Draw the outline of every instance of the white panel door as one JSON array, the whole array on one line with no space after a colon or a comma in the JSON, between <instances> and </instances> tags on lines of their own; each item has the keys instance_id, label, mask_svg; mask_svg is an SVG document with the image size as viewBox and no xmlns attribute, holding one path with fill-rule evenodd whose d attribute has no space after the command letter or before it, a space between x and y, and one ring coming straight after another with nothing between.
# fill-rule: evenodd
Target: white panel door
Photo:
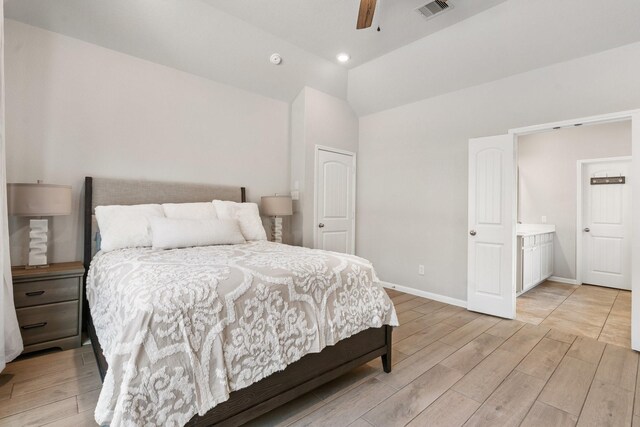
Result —
<instances>
[{"instance_id":1,"label":"white panel door","mask_svg":"<svg viewBox=\"0 0 640 427\"><path fill-rule=\"evenodd\" d=\"M582 176L582 274L582 283L631 290L631 239L632 235L631 182L631 160L619 160L584 164ZM620 177L625 176L626 183L591 185L591 178L606 177Z\"/></svg>"},{"instance_id":2,"label":"white panel door","mask_svg":"<svg viewBox=\"0 0 640 427\"><path fill-rule=\"evenodd\" d=\"M513 136L509 135L471 139L469 143L469 179L468 270L468 293L467 297L468 309L492 315L508 318L515 318L515 253L514 249L515 239L515 153Z\"/></svg>"},{"instance_id":3,"label":"white panel door","mask_svg":"<svg viewBox=\"0 0 640 427\"><path fill-rule=\"evenodd\" d=\"M338 252L354 254L354 238L355 216L354 208L355 196L355 157L351 154L330 151L318 148L316 159L316 221L315 248Z\"/></svg>"}]
</instances>

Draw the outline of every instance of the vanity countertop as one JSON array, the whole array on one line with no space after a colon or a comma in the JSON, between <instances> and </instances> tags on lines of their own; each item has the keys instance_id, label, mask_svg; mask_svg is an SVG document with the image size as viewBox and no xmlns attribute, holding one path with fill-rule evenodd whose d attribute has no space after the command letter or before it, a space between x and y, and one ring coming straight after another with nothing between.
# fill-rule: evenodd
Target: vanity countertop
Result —
<instances>
[{"instance_id":1,"label":"vanity countertop","mask_svg":"<svg viewBox=\"0 0 640 427\"><path fill-rule=\"evenodd\" d=\"M543 234L551 233L555 233L556 229L555 225L547 224L517 224L516 232L517 236L523 236L521 237Z\"/></svg>"}]
</instances>

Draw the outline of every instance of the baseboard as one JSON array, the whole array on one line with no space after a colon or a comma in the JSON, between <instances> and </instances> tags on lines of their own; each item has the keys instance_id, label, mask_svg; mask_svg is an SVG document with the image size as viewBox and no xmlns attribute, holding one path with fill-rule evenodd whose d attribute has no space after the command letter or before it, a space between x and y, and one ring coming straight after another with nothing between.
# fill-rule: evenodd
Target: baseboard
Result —
<instances>
[{"instance_id":1,"label":"baseboard","mask_svg":"<svg viewBox=\"0 0 640 427\"><path fill-rule=\"evenodd\" d=\"M380 283L383 287L400 291L409 294L437 301L444 303L461 307L466 308L467 306L467 302L463 300L458 299L442 295L433 293L391 283L390 282L380 281Z\"/></svg>"},{"instance_id":2,"label":"baseboard","mask_svg":"<svg viewBox=\"0 0 640 427\"><path fill-rule=\"evenodd\" d=\"M578 285L578 283L576 279L570 279L556 276L552 276L547 279L547 280L560 283L574 285Z\"/></svg>"}]
</instances>

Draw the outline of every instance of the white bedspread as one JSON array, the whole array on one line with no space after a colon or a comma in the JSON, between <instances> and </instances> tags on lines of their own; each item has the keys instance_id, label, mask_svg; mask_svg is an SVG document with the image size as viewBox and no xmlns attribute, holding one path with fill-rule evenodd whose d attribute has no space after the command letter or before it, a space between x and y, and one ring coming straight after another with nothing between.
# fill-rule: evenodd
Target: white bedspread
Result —
<instances>
[{"instance_id":1,"label":"white bedspread","mask_svg":"<svg viewBox=\"0 0 640 427\"><path fill-rule=\"evenodd\" d=\"M87 280L87 296L96 330L109 366L95 414L97 423L109 423L113 426L147 425L182 426L195 414L204 414L215 405L228 399L230 392L246 387L300 359L304 355L319 351L367 328L398 324L394 306L381 287L370 263L358 257L267 242L253 242L240 245L203 247L163 251L146 248L126 249L97 254L92 261Z\"/></svg>"}]
</instances>

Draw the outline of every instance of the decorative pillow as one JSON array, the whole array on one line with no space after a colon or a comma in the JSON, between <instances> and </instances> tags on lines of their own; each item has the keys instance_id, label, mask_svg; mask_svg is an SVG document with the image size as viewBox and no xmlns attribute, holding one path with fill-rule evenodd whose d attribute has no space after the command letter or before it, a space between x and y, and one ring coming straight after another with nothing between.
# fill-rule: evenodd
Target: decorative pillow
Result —
<instances>
[{"instance_id":1,"label":"decorative pillow","mask_svg":"<svg viewBox=\"0 0 640 427\"><path fill-rule=\"evenodd\" d=\"M214 200L213 204L219 219L236 219L239 223L244 238L248 241L267 240L266 233L259 214L258 205L254 203L241 203L226 201Z\"/></svg>"},{"instance_id":2,"label":"decorative pillow","mask_svg":"<svg viewBox=\"0 0 640 427\"><path fill-rule=\"evenodd\" d=\"M177 204L167 203L162 205L166 218L185 219L216 219L217 215L214 207L211 202L201 202L199 203L181 203Z\"/></svg>"},{"instance_id":3,"label":"decorative pillow","mask_svg":"<svg viewBox=\"0 0 640 427\"><path fill-rule=\"evenodd\" d=\"M132 247L151 247L152 239L150 225L150 218L165 217L161 206L156 204L149 204L147 205L140 205L122 206L118 205L106 206L99 206L95 208L95 213L101 237L100 248L104 251L111 251L116 249Z\"/></svg>"},{"instance_id":4,"label":"decorative pillow","mask_svg":"<svg viewBox=\"0 0 640 427\"><path fill-rule=\"evenodd\" d=\"M152 238L152 245L153 249L167 249L202 246L234 244L246 243L241 231L238 222L234 220L206 219L195 220L191 219L151 218Z\"/></svg>"}]
</instances>

